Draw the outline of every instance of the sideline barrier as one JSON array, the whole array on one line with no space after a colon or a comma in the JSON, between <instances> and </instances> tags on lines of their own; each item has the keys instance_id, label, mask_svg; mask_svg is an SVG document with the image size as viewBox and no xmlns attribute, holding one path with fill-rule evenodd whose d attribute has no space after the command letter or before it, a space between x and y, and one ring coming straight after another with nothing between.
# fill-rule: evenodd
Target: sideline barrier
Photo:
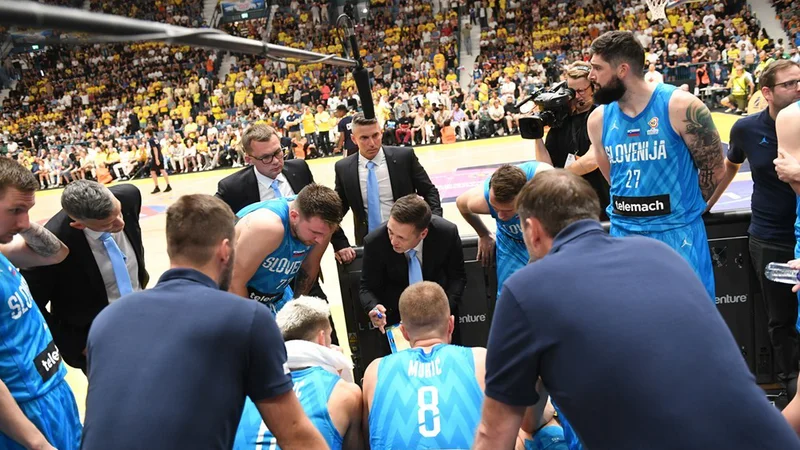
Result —
<instances>
[{"instance_id":1,"label":"sideline barrier","mask_svg":"<svg viewBox=\"0 0 800 450\"><path fill-rule=\"evenodd\" d=\"M747 231L750 221L750 210L738 210L711 214L704 216L713 263L716 286L716 305L732 332L748 365L760 384L775 382L772 353L767 331L767 321L758 281L750 262ZM490 324L495 303L496 279L494 268L487 270L476 260L477 246L477 236L462 237L467 283L456 319L460 327L462 344L466 346L485 346L488 338ZM349 265L338 265L340 286L349 342L355 366L354 377L359 383L367 366L379 355L384 337L378 330L373 328L359 301L359 288L363 250L359 246L356 250L356 259ZM609 225L606 221L604 228L608 230Z\"/></svg>"}]
</instances>

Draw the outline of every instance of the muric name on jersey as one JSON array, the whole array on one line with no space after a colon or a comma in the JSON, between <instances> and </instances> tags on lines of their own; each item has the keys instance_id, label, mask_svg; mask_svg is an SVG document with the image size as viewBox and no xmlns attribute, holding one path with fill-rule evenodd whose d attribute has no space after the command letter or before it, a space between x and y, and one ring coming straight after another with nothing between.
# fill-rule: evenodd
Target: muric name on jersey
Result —
<instances>
[{"instance_id":1,"label":"muric name on jersey","mask_svg":"<svg viewBox=\"0 0 800 450\"><path fill-rule=\"evenodd\" d=\"M425 378L430 378L436 376L441 375L442 369L440 359L437 357L434 361L428 362L422 362L415 360L409 360L408 375L410 377Z\"/></svg>"},{"instance_id":2,"label":"muric name on jersey","mask_svg":"<svg viewBox=\"0 0 800 450\"><path fill-rule=\"evenodd\" d=\"M611 164L619 163L643 162L667 159L666 144L665 140L656 140L652 141L643 141L618 144L615 146L605 146L606 153Z\"/></svg>"}]
</instances>

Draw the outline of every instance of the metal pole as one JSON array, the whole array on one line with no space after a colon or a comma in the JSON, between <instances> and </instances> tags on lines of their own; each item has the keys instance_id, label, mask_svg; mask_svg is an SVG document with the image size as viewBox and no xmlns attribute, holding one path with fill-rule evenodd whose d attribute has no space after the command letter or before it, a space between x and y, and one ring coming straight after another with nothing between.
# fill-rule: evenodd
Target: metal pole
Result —
<instances>
[{"instance_id":1,"label":"metal pole","mask_svg":"<svg viewBox=\"0 0 800 450\"><path fill-rule=\"evenodd\" d=\"M117 36L165 34L168 38L162 40L168 43L195 46L256 55L266 55L283 58L295 58L304 62L317 60L329 55L292 48L229 35L219 30L209 29L196 29L110 15L69 8L51 6L29 1L0 0L0 25L52 29L95 34L104 34ZM324 61L325 64L343 67L355 67L356 63L353 59L333 57Z\"/></svg>"}]
</instances>

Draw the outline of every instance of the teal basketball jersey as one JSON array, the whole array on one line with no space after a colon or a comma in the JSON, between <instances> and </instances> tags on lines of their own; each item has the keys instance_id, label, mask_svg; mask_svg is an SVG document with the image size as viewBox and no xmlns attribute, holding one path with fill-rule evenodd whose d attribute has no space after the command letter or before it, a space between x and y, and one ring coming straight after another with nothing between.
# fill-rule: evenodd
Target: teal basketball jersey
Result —
<instances>
[{"instance_id":1,"label":"teal basketball jersey","mask_svg":"<svg viewBox=\"0 0 800 450\"><path fill-rule=\"evenodd\" d=\"M341 450L343 438L334 425L328 410L328 402L335 386L342 378L319 367L313 367L291 372L294 385L293 389L304 411L315 427L322 434L331 450ZM276 439L264 423L256 405L247 397L241 420L236 433L233 450L280 450Z\"/></svg>"},{"instance_id":2,"label":"teal basketball jersey","mask_svg":"<svg viewBox=\"0 0 800 450\"><path fill-rule=\"evenodd\" d=\"M639 115L632 118L622 112L617 102L606 105L604 110L602 140L610 165L610 187L611 201L607 213L613 226L622 228L630 232L649 232L670 230L693 222L701 216L707 206L699 187L698 170L684 141L673 129L669 117L669 102L676 88L666 84L660 84L655 88L649 103Z\"/></svg>"},{"instance_id":3,"label":"teal basketball jersey","mask_svg":"<svg viewBox=\"0 0 800 450\"><path fill-rule=\"evenodd\" d=\"M19 403L30 401L46 394L65 378L66 370L43 316L33 299L26 282L19 272L4 255L0 254L0 292L3 300L0 304L0 378L8 388L15 400Z\"/></svg>"},{"instance_id":4,"label":"teal basketball jersey","mask_svg":"<svg viewBox=\"0 0 800 450\"><path fill-rule=\"evenodd\" d=\"M516 214L510 219L504 221L500 219L489 201L491 176L484 181L484 194L491 216L496 222L496 259L498 286L497 295L498 299L504 281L519 269L525 266L529 260L529 255L524 242L519 218ZM531 161L517 166L524 171L528 181L535 175L540 163L535 161Z\"/></svg>"},{"instance_id":5,"label":"teal basketball jersey","mask_svg":"<svg viewBox=\"0 0 800 450\"><path fill-rule=\"evenodd\" d=\"M267 209L280 217L284 226L284 237L279 247L270 254L265 257L262 263L247 284L248 292L250 297L268 306L275 313L280 310L282 306L293 298L293 293L290 286L311 248L300 241L292 235L289 218L289 203L296 197L292 196L268 200L250 205L237 212L237 217L241 218L252 212L262 209Z\"/></svg>"},{"instance_id":6,"label":"teal basketball jersey","mask_svg":"<svg viewBox=\"0 0 800 450\"><path fill-rule=\"evenodd\" d=\"M472 445L480 417L483 394L475 376L475 367L472 349L463 347L441 344L432 348L430 354L419 348L408 349L385 357L379 363L377 380L369 417L369 438L372 450L407 449L468 449Z\"/></svg>"}]
</instances>

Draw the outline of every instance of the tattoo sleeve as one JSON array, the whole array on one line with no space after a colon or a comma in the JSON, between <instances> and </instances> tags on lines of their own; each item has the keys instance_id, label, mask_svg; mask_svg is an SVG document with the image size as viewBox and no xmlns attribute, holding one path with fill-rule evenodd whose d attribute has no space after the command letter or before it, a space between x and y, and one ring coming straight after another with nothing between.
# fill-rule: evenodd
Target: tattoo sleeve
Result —
<instances>
[{"instance_id":1,"label":"tattoo sleeve","mask_svg":"<svg viewBox=\"0 0 800 450\"><path fill-rule=\"evenodd\" d=\"M699 171L699 184L703 198L707 201L713 194L724 170L724 161L721 141L710 112L706 106L697 102L692 102L687 109L685 122L686 126L684 140Z\"/></svg>"},{"instance_id":2,"label":"tattoo sleeve","mask_svg":"<svg viewBox=\"0 0 800 450\"><path fill-rule=\"evenodd\" d=\"M30 228L19 233L30 249L39 256L48 257L54 255L59 252L63 244L57 237L41 225L32 222Z\"/></svg>"},{"instance_id":3,"label":"tattoo sleeve","mask_svg":"<svg viewBox=\"0 0 800 450\"><path fill-rule=\"evenodd\" d=\"M315 280L310 277L309 276L305 269L301 267L296 275L294 289L295 296L304 295L308 294Z\"/></svg>"}]
</instances>

